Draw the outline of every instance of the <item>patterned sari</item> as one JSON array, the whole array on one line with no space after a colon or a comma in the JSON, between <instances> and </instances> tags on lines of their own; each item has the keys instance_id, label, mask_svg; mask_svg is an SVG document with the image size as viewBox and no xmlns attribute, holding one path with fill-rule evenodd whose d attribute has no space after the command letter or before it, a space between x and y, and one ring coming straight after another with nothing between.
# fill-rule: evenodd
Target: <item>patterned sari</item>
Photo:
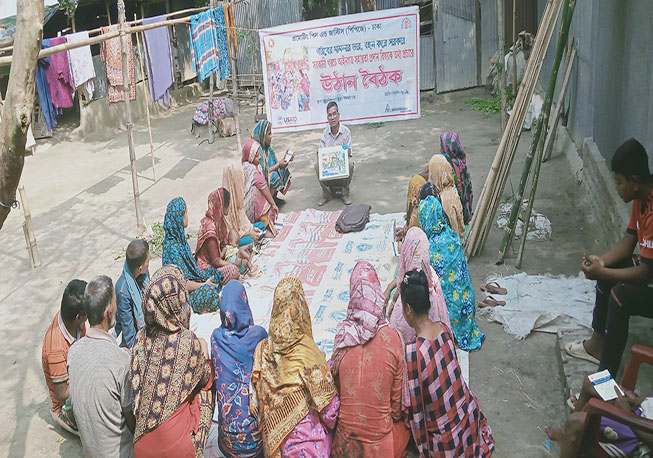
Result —
<instances>
[{"instance_id":1,"label":"patterned sari","mask_svg":"<svg viewBox=\"0 0 653 458\"><path fill-rule=\"evenodd\" d=\"M177 456L183 456L191 447L197 457L203 456L204 446L209 433L214 404L213 396L210 390L213 378L211 365L202 352L199 340L189 328L191 312L183 271L174 265L164 265L153 276L144 295L143 307L146 327L139 331L132 352L132 361L130 374L136 419L136 426L134 434L135 456L165 456L164 451L176 450ZM190 430L183 427L197 421Z\"/></svg>"},{"instance_id":2,"label":"patterned sari","mask_svg":"<svg viewBox=\"0 0 653 458\"><path fill-rule=\"evenodd\" d=\"M428 181L421 176L422 175L416 174L411 177L408 189L406 209L406 219L408 228L419 227L419 222L417 213L417 209L419 202L419 192L421 187Z\"/></svg>"},{"instance_id":3,"label":"patterned sari","mask_svg":"<svg viewBox=\"0 0 653 458\"><path fill-rule=\"evenodd\" d=\"M444 156L440 154L434 155L429 163L429 181L435 185L439 191L440 195L440 200L442 204L451 224L451 228L462 238L465 232L465 225L463 215L463 210L459 194L455 185L453 168Z\"/></svg>"},{"instance_id":4,"label":"patterned sari","mask_svg":"<svg viewBox=\"0 0 653 458\"><path fill-rule=\"evenodd\" d=\"M324 409L336 411L330 419L334 425L337 412L337 393L332 376L324 356L313 340L310 314L301 283L296 277L288 277L281 280L275 290L273 307L270 320L268 338L260 342L256 348L251 382L254 391L250 399L251 410L261 426L266 457L280 457L282 446L300 423L314 412L323 413ZM317 445L328 457L328 440L321 425L312 420L306 432L306 440L292 441L297 447ZM319 432L320 442L310 440Z\"/></svg>"},{"instance_id":5,"label":"patterned sari","mask_svg":"<svg viewBox=\"0 0 653 458\"><path fill-rule=\"evenodd\" d=\"M206 241L212 238L217 241L218 250L227 245L227 227L224 214L223 206L224 198L224 188L219 189L211 192L208 197L208 208L204 216L201 220L198 235L197 246L195 251L198 267L203 270L213 267L210 258L200 255L206 251L200 251Z\"/></svg>"},{"instance_id":6,"label":"patterned sari","mask_svg":"<svg viewBox=\"0 0 653 458\"><path fill-rule=\"evenodd\" d=\"M219 309L220 301L220 291L225 278L222 272L214 268L200 269L187 242L183 222L186 209L185 201L179 196L170 201L167 208L164 223L165 236L163 245L162 264L173 264L180 268L186 280L203 283L211 278L214 285L206 284L189 293L190 303L194 312L199 313L206 311L215 311ZM239 270L234 265L235 273Z\"/></svg>"},{"instance_id":7,"label":"patterned sari","mask_svg":"<svg viewBox=\"0 0 653 458\"><path fill-rule=\"evenodd\" d=\"M224 168L222 184L225 189L227 189L230 195L229 211L225 216L225 220L228 230L236 230L241 237L253 230L253 226L244 209L245 185L242 165L235 163L230 163Z\"/></svg>"},{"instance_id":8,"label":"patterned sari","mask_svg":"<svg viewBox=\"0 0 653 458\"><path fill-rule=\"evenodd\" d=\"M463 148L457 133L452 131L441 134L440 140L442 149L449 158L456 175L456 183L461 201L463 210L464 225L469 224L473 215L473 195L471 178L466 165L466 154Z\"/></svg>"},{"instance_id":9,"label":"patterned sari","mask_svg":"<svg viewBox=\"0 0 653 458\"><path fill-rule=\"evenodd\" d=\"M257 141L261 146L261 165L263 173L270 186L285 195L289 189L291 184L291 175L288 168L278 169L270 174L269 169L278 163L275 152L270 145L265 145L265 138L268 128L271 128L271 123L266 120L260 120L253 131L251 138Z\"/></svg>"},{"instance_id":10,"label":"patterned sari","mask_svg":"<svg viewBox=\"0 0 653 458\"><path fill-rule=\"evenodd\" d=\"M240 282L233 280L224 287L220 314L222 325L213 331L211 339L212 358L216 374L215 384L217 395L216 414L213 418L218 420L218 444L221 451L228 458L263 457L263 447L258 422L249 412L250 398L250 382L255 348L259 342L267 337L265 329L254 324L245 289Z\"/></svg>"},{"instance_id":11,"label":"patterned sari","mask_svg":"<svg viewBox=\"0 0 653 458\"><path fill-rule=\"evenodd\" d=\"M256 141L252 139L248 139L245 143L242 152L242 163L245 186L243 208L251 223L255 223L262 220L266 226L273 225L276 218L276 214L272 209L271 205L263 193L263 191L268 185L260 166L254 165L253 162L260 151L260 144Z\"/></svg>"},{"instance_id":12,"label":"patterned sari","mask_svg":"<svg viewBox=\"0 0 653 458\"><path fill-rule=\"evenodd\" d=\"M420 202L419 209L419 217L420 223L429 240L430 248L431 264L439 277L443 293L449 314L451 326L459 346L463 351L479 350L485 337L485 333L481 333L475 320L475 298L467 263L460 238L446 223L444 211L439 201L434 196L430 196Z\"/></svg>"}]
</instances>

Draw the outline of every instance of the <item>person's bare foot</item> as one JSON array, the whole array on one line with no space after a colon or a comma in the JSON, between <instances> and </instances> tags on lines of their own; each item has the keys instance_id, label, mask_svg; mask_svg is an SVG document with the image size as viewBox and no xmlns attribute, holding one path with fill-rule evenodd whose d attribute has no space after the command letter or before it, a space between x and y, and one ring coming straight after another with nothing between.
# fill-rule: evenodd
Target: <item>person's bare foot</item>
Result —
<instances>
[{"instance_id":1,"label":"person's bare foot","mask_svg":"<svg viewBox=\"0 0 653 458\"><path fill-rule=\"evenodd\" d=\"M600 360L603 346L602 344L598 344L593 336L592 338L583 341L583 346L588 354L599 360Z\"/></svg>"},{"instance_id":2,"label":"person's bare foot","mask_svg":"<svg viewBox=\"0 0 653 458\"><path fill-rule=\"evenodd\" d=\"M555 428L547 426L546 428L545 426L545 432L550 440L558 442L562 441L564 434L564 432L562 428Z\"/></svg>"}]
</instances>

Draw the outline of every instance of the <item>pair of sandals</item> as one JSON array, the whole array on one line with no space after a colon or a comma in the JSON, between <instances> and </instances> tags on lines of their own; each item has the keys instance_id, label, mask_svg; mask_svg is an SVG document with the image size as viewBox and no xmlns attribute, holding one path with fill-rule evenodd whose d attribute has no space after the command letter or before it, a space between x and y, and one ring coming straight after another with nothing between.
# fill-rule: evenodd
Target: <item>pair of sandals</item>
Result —
<instances>
[{"instance_id":1,"label":"pair of sandals","mask_svg":"<svg viewBox=\"0 0 653 458\"><path fill-rule=\"evenodd\" d=\"M489 295L482 301L478 302L479 307L493 307L504 306L506 303L506 301L496 299L492 294L499 295L507 295L507 290L499 285L496 281L484 284L480 287L481 291L489 293Z\"/></svg>"}]
</instances>

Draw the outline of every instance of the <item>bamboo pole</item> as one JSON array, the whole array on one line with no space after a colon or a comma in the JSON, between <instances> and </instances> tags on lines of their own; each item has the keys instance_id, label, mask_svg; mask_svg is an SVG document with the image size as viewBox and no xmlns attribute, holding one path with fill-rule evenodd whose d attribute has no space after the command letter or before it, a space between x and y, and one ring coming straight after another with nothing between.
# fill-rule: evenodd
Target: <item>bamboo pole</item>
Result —
<instances>
[{"instance_id":1,"label":"bamboo pole","mask_svg":"<svg viewBox=\"0 0 653 458\"><path fill-rule=\"evenodd\" d=\"M576 49L573 48L570 55L568 64L566 68L562 85L559 91L559 97L551 119L551 124L544 146L544 151L543 162L545 162L551 157L554 142L559 121L564 105L564 99L568 86L573 68L576 53Z\"/></svg>"},{"instance_id":2,"label":"bamboo pole","mask_svg":"<svg viewBox=\"0 0 653 458\"><path fill-rule=\"evenodd\" d=\"M497 0L498 33L499 43L499 57L500 81L501 115L501 129L503 133L507 125L507 109L506 90L505 65L504 53L505 51L505 39L504 16L504 0Z\"/></svg>"},{"instance_id":3,"label":"bamboo pole","mask_svg":"<svg viewBox=\"0 0 653 458\"><path fill-rule=\"evenodd\" d=\"M555 57L543 110L543 125L547 127L553 97L555 90L557 80L557 76L563 52L567 42L569 31L576 3L576 0L565 0L561 24ZM528 224L532 210L536 192L543 156L543 147L538 149L533 176L528 205L524 219L524 224L516 264L517 269L521 267L528 230Z\"/></svg>"},{"instance_id":4,"label":"bamboo pole","mask_svg":"<svg viewBox=\"0 0 653 458\"><path fill-rule=\"evenodd\" d=\"M18 187L21 203L23 209L25 221L24 221L23 225L26 241L27 249L29 253L32 268L35 268L41 265L40 257L38 253L37 244L30 211L26 194L23 184L21 182Z\"/></svg>"},{"instance_id":5,"label":"bamboo pole","mask_svg":"<svg viewBox=\"0 0 653 458\"><path fill-rule=\"evenodd\" d=\"M527 65L526 72L519 89L507 127L503 132L503 136L484 185L471 223L471 227L465 240L465 248L467 256L474 256L480 252L488 236L492 221L496 212L518 144L527 108L533 93L541 68L561 6L562 0L548 0L539 28L535 44Z\"/></svg>"},{"instance_id":6,"label":"bamboo pole","mask_svg":"<svg viewBox=\"0 0 653 458\"><path fill-rule=\"evenodd\" d=\"M209 144L214 143L215 139L214 123L213 114L213 99L214 93L213 93L215 77L215 72L210 73L209 84L210 85L209 92L208 115L209 137ZM214 0L210 0L210 9L213 10L214 6ZM211 21L212 27L213 25L213 21ZM217 128L217 122L216 124L216 130Z\"/></svg>"},{"instance_id":7,"label":"bamboo pole","mask_svg":"<svg viewBox=\"0 0 653 458\"><path fill-rule=\"evenodd\" d=\"M516 44L516 17L517 19L516 10L517 0L513 0L512 11L513 15L512 24L512 47L513 69L513 80L512 89L513 97L515 97L517 92L517 72L516 53L517 49Z\"/></svg>"},{"instance_id":8,"label":"bamboo pole","mask_svg":"<svg viewBox=\"0 0 653 458\"><path fill-rule=\"evenodd\" d=\"M125 108L125 116L128 139L128 145L133 188L134 200L136 214L137 226L141 230L143 222L137 173L132 118L129 82L128 47L127 34L125 30L125 7L124 0L118 0L118 14L120 25L119 32L121 40L121 52L123 80L123 88Z\"/></svg>"},{"instance_id":9,"label":"bamboo pole","mask_svg":"<svg viewBox=\"0 0 653 458\"><path fill-rule=\"evenodd\" d=\"M238 94L237 93L237 78L236 43L231 42L232 50L233 52L230 53L231 67L231 73L233 85L234 113L234 119L236 132L238 152L242 150L241 136L240 132L239 117Z\"/></svg>"},{"instance_id":10,"label":"bamboo pole","mask_svg":"<svg viewBox=\"0 0 653 458\"><path fill-rule=\"evenodd\" d=\"M111 20L110 9L108 0L105 0L105 5L107 17L108 23L108 25L112 25Z\"/></svg>"},{"instance_id":11,"label":"bamboo pole","mask_svg":"<svg viewBox=\"0 0 653 458\"><path fill-rule=\"evenodd\" d=\"M145 103L147 126L148 126L149 142L152 164L153 181L156 181L155 168L155 161L153 143L149 102L151 96L149 88L149 80L146 85L144 63L145 57L144 50L146 46L144 38L142 44L137 32L136 38L140 56L139 62L142 76L145 95Z\"/></svg>"}]
</instances>

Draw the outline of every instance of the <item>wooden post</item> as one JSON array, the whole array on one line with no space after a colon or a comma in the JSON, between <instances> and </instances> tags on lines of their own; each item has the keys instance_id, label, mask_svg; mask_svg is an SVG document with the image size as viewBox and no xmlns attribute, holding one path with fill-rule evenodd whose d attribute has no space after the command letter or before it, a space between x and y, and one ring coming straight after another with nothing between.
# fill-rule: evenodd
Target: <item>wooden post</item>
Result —
<instances>
[{"instance_id":1,"label":"wooden post","mask_svg":"<svg viewBox=\"0 0 653 458\"><path fill-rule=\"evenodd\" d=\"M238 152L242 150L241 135L240 133L239 116L238 95L237 90L237 71L236 48L235 43L232 43L231 62L231 74L233 85L234 117L236 132Z\"/></svg>"},{"instance_id":2,"label":"wooden post","mask_svg":"<svg viewBox=\"0 0 653 458\"><path fill-rule=\"evenodd\" d=\"M548 132L544 146L544 151L543 162L546 162L550 158L555 140L557 128L561 114L564 110L564 99L573 68L576 52L576 48L570 48L572 49L568 57L568 63L565 70L563 82L559 92L558 100L551 119L549 132Z\"/></svg>"},{"instance_id":3,"label":"wooden post","mask_svg":"<svg viewBox=\"0 0 653 458\"><path fill-rule=\"evenodd\" d=\"M499 43L499 61L500 65L498 67L500 71L500 87L501 109L501 132L505 130L507 123L507 113L506 92L505 61L504 57L505 47L504 9L503 4L505 0L497 0L498 33Z\"/></svg>"},{"instance_id":4,"label":"wooden post","mask_svg":"<svg viewBox=\"0 0 653 458\"><path fill-rule=\"evenodd\" d=\"M75 14L74 12L71 18L71 22L72 32L75 33L76 31L76 27Z\"/></svg>"},{"instance_id":5,"label":"wooden post","mask_svg":"<svg viewBox=\"0 0 653 458\"><path fill-rule=\"evenodd\" d=\"M108 0L105 0L106 13L107 15L108 25L112 25L111 20L110 9Z\"/></svg>"},{"instance_id":6,"label":"wooden post","mask_svg":"<svg viewBox=\"0 0 653 458\"><path fill-rule=\"evenodd\" d=\"M27 249L29 253L32 267L33 269L41 265L40 258L38 252L36 239L27 198L23 185L21 182L18 187L21 203L24 213L25 220L23 224L23 229L25 234Z\"/></svg>"},{"instance_id":7,"label":"wooden post","mask_svg":"<svg viewBox=\"0 0 653 458\"><path fill-rule=\"evenodd\" d=\"M210 87L209 93L208 114L209 140L209 144L212 144L215 140L214 122L213 115L213 93L215 77L215 72L210 73L210 79L209 83ZM210 9L213 10L214 6L214 0L210 0ZM217 128L217 122L216 124L216 130Z\"/></svg>"},{"instance_id":8,"label":"wooden post","mask_svg":"<svg viewBox=\"0 0 653 458\"><path fill-rule=\"evenodd\" d=\"M148 129L150 150L152 163L153 180L156 181L155 168L155 163L153 143L150 114L149 103L151 96L149 89L149 82L146 84L145 77L144 61L145 59L145 39L142 45L139 37L139 33L135 33L140 56L139 60L140 64L141 73L143 77L143 84L144 88L146 116ZM134 17L136 20L136 13Z\"/></svg>"},{"instance_id":9,"label":"wooden post","mask_svg":"<svg viewBox=\"0 0 653 458\"><path fill-rule=\"evenodd\" d=\"M131 107L129 83L130 81L128 63L128 40L125 31L125 7L124 0L118 0L118 14L120 25L121 51L123 79L123 87L125 110L125 115L128 138L128 143L133 189L135 209L136 213L137 227L141 230L143 223L136 164L135 149L133 134L133 129Z\"/></svg>"},{"instance_id":10,"label":"wooden post","mask_svg":"<svg viewBox=\"0 0 653 458\"><path fill-rule=\"evenodd\" d=\"M513 83L512 88L513 98L516 98L518 82L517 84L517 74L516 51L517 51L516 44L516 10L517 0L513 0L512 10L513 14L512 27L512 47L513 69Z\"/></svg>"}]
</instances>

